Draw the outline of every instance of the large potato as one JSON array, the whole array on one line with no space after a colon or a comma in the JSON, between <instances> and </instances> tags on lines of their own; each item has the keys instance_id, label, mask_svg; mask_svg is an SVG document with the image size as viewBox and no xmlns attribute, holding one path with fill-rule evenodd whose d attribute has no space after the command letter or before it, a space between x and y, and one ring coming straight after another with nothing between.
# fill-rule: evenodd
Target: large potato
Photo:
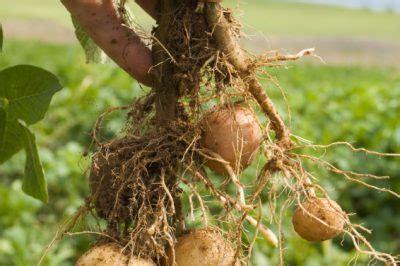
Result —
<instances>
[{"instance_id":1,"label":"large potato","mask_svg":"<svg viewBox=\"0 0 400 266\"><path fill-rule=\"evenodd\" d=\"M114 243L109 243L93 247L81 256L77 261L76 266L156 266L151 260L142 259L134 256L130 257L122 253L122 249L118 244Z\"/></svg>"},{"instance_id":2,"label":"large potato","mask_svg":"<svg viewBox=\"0 0 400 266\"><path fill-rule=\"evenodd\" d=\"M201 123L203 132L202 139L202 146L218 154L231 165L235 171L238 167L241 171L248 166L252 161L263 137L258 120L254 113L250 110L240 105L232 106L218 106L213 109L204 115ZM217 173L224 175L228 174L224 165L216 161L211 160L207 160L206 165Z\"/></svg>"},{"instance_id":3,"label":"large potato","mask_svg":"<svg viewBox=\"0 0 400 266\"><path fill-rule=\"evenodd\" d=\"M341 207L334 201L324 198L312 198L302 204L304 209L311 213L309 214L299 207L295 211L292 221L295 231L304 239L313 242L331 239L339 235L343 230L345 222ZM321 220L325 222L328 225L322 224ZM317 217L320 221L315 218L313 216Z\"/></svg>"},{"instance_id":4,"label":"large potato","mask_svg":"<svg viewBox=\"0 0 400 266\"><path fill-rule=\"evenodd\" d=\"M186 235L179 237L174 247L175 253L175 261L177 266L226 266L241 265L236 261L234 250L230 243L223 238L221 234L210 229L204 228L206 229L201 229L195 230ZM167 265L172 266L173 264L172 250L169 250L168 255L168 261Z\"/></svg>"}]
</instances>

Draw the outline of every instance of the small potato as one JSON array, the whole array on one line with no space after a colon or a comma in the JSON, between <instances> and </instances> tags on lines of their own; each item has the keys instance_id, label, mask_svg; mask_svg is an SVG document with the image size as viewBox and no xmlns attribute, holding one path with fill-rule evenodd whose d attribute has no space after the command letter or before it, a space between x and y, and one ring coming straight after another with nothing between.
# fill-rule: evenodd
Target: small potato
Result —
<instances>
[{"instance_id":1,"label":"small potato","mask_svg":"<svg viewBox=\"0 0 400 266\"><path fill-rule=\"evenodd\" d=\"M208 228L195 230L186 235L179 237L177 242L174 247L175 253L175 261L177 266L227 266L240 265L240 263L236 261L234 250L230 243L223 238L221 234ZM174 265L172 252L170 249L167 254L168 258L167 265L170 266Z\"/></svg>"},{"instance_id":2,"label":"small potato","mask_svg":"<svg viewBox=\"0 0 400 266\"><path fill-rule=\"evenodd\" d=\"M131 256L131 258L129 260L128 266L156 266L156 265L153 261L146 259L140 258L135 256Z\"/></svg>"},{"instance_id":3,"label":"small potato","mask_svg":"<svg viewBox=\"0 0 400 266\"><path fill-rule=\"evenodd\" d=\"M251 110L240 105L232 106L218 106L213 109L204 115L201 124L203 133L201 142L203 147L216 153L229 163L234 170L238 169L243 170L251 163L262 140L263 135L257 118ZM222 175L228 174L224 165L216 161L211 160L207 160L206 165L213 170Z\"/></svg>"},{"instance_id":4,"label":"small potato","mask_svg":"<svg viewBox=\"0 0 400 266\"><path fill-rule=\"evenodd\" d=\"M114 243L105 244L93 247L81 256L77 261L76 266L156 266L153 262L149 260L143 259L133 256L130 258L126 255L122 253L122 249L118 244Z\"/></svg>"},{"instance_id":5,"label":"small potato","mask_svg":"<svg viewBox=\"0 0 400 266\"><path fill-rule=\"evenodd\" d=\"M304 209L308 211L310 214L306 213L300 206L295 210L292 221L294 229L302 238L311 242L324 241L338 236L343 230L345 222L341 207L334 201L323 198L312 198L302 204ZM314 216L328 224L324 224L312 216Z\"/></svg>"}]
</instances>

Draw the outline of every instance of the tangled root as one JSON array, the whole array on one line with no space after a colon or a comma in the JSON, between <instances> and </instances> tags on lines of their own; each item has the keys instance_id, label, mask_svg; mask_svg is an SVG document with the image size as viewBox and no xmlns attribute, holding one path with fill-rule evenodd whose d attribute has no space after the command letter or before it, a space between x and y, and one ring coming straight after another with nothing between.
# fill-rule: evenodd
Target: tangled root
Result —
<instances>
[{"instance_id":1,"label":"tangled root","mask_svg":"<svg viewBox=\"0 0 400 266\"><path fill-rule=\"evenodd\" d=\"M104 144L94 156L89 180L91 193L90 199L93 203L97 215L107 221L109 234L125 243L133 253L144 257L160 259L165 253L165 247L167 243L172 246L175 240L176 231L183 223L180 207L180 199L182 192L178 185L179 172L181 162L187 152L188 144L195 140L195 131L184 123L172 125L168 128L164 128L156 132L152 131L142 136L130 135ZM187 160L193 160L188 155Z\"/></svg>"}]
</instances>

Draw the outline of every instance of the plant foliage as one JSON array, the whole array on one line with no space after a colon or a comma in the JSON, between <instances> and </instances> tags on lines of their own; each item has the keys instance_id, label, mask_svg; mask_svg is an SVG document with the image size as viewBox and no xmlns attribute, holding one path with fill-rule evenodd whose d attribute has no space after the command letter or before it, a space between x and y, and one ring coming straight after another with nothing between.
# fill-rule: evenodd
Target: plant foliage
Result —
<instances>
[{"instance_id":1,"label":"plant foliage","mask_svg":"<svg viewBox=\"0 0 400 266\"><path fill-rule=\"evenodd\" d=\"M28 127L38 122L43 119L49 107L50 102L54 94L62 88L60 83L56 76L47 71L37 67L28 65L18 65L2 70L0 73L0 151L0 163L3 163L11 158L17 152L24 148L26 153L25 175L23 179L23 190L28 194L44 202L48 200L47 190L45 177L37 150L35 137Z\"/></svg>"}]
</instances>

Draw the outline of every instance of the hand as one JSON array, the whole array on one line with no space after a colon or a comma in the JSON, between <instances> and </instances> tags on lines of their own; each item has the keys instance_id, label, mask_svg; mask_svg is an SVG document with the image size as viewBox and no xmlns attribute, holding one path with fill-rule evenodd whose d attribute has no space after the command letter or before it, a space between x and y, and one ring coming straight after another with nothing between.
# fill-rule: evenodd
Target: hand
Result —
<instances>
[{"instance_id":1,"label":"hand","mask_svg":"<svg viewBox=\"0 0 400 266\"><path fill-rule=\"evenodd\" d=\"M134 78L145 85L151 86L151 78L149 72L152 65L152 58L151 51L131 29L123 25L121 17L119 15L113 0L60 0L71 14L80 24L86 32L109 57ZM156 16L155 6L157 0L135 0L147 13L154 17Z\"/></svg>"}]
</instances>

